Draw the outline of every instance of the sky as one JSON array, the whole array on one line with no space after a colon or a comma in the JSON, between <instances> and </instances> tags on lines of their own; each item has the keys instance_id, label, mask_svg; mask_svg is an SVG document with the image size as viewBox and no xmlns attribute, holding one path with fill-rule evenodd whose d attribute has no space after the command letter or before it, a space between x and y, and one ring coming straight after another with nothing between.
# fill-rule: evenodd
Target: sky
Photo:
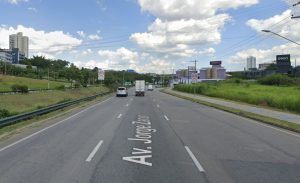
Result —
<instances>
[{"instance_id":1,"label":"sky","mask_svg":"<svg viewBox=\"0 0 300 183\"><path fill-rule=\"evenodd\" d=\"M63 59L73 63L78 67L111 69L120 70L133 69L142 73L170 73L178 69L184 69L191 65L194 65L192 61L197 60L197 68L209 67L209 61L216 60L223 60L223 66L229 71L243 70L246 65L246 57L251 56L257 57L257 64L274 61L277 54L291 54L292 60L298 60L297 64L300 65L300 51L299 46L269 33L262 33L263 29L271 30L300 43L300 19L291 19L292 15L297 17L300 8L290 6L299 0L83 0L0 0L0 48L8 48L9 35L20 32L29 37L30 57L37 55L53 59Z\"/></svg>"}]
</instances>

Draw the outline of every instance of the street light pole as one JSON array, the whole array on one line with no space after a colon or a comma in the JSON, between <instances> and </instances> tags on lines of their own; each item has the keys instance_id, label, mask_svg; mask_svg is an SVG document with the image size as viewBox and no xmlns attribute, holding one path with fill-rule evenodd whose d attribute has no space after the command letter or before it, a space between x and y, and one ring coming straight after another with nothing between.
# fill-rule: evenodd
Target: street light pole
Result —
<instances>
[{"instance_id":1,"label":"street light pole","mask_svg":"<svg viewBox=\"0 0 300 183\"><path fill-rule=\"evenodd\" d=\"M300 44L292 40L281 35L270 30L262 30L262 32L269 33L271 33L282 38L287 40L291 42L300 46Z\"/></svg>"}]
</instances>

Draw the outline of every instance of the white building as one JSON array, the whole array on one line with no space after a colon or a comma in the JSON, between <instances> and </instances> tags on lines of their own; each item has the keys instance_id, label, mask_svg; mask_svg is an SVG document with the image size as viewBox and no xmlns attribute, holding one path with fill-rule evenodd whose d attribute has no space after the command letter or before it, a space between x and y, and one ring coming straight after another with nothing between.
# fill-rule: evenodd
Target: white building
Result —
<instances>
[{"instance_id":1,"label":"white building","mask_svg":"<svg viewBox=\"0 0 300 183\"><path fill-rule=\"evenodd\" d=\"M9 49L18 48L20 48L18 49L26 55L24 56L28 58L29 50L29 38L27 36L23 36L23 33L22 32L18 32L20 33L10 35L9 38Z\"/></svg>"},{"instance_id":2,"label":"white building","mask_svg":"<svg viewBox=\"0 0 300 183\"><path fill-rule=\"evenodd\" d=\"M256 65L256 57L250 56L248 57L247 58L247 65L246 69L248 70L252 69L256 69L257 68Z\"/></svg>"}]
</instances>

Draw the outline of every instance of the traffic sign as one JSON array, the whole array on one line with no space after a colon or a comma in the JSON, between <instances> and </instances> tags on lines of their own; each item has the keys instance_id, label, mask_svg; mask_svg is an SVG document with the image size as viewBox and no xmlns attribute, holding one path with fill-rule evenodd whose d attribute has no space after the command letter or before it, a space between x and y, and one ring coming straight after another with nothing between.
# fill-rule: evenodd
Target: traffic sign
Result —
<instances>
[{"instance_id":1,"label":"traffic sign","mask_svg":"<svg viewBox=\"0 0 300 183\"><path fill-rule=\"evenodd\" d=\"M105 80L105 71L101 69L98 69L98 80Z\"/></svg>"}]
</instances>

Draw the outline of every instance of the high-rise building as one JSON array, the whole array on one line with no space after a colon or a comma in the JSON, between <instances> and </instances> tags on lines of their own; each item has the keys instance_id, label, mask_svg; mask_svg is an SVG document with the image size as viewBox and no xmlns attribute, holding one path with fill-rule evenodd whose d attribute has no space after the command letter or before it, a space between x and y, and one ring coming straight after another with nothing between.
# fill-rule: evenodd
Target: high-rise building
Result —
<instances>
[{"instance_id":1,"label":"high-rise building","mask_svg":"<svg viewBox=\"0 0 300 183\"><path fill-rule=\"evenodd\" d=\"M18 48L20 52L24 53L25 57L28 57L29 51L29 38L27 36L23 36L23 33L22 32L18 32L20 33L10 35L9 38L9 49Z\"/></svg>"},{"instance_id":2,"label":"high-rise building","mask_svg":"<svg viewBox=\"0 0 300 183\"><path fill-rule=\"evenodd\" d=\"M256 69L256 57L250 56L248 57L247 58L247 67L246 68L247 70Z\"/></svg>"}]
</instances>

